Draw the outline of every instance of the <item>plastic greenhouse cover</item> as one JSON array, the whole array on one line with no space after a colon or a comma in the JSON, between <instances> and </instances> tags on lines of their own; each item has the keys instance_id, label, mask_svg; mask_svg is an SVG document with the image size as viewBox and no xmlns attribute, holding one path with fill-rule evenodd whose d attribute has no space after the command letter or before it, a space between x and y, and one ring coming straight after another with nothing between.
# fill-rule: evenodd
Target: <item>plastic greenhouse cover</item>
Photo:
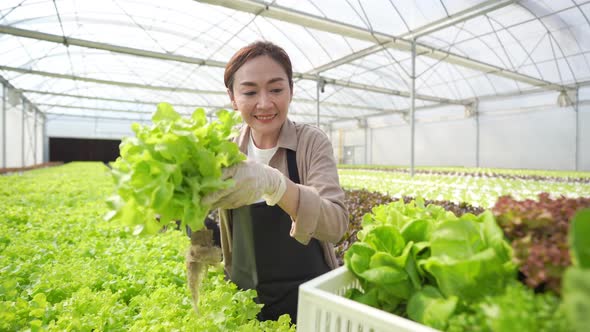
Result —
<instances>
[{"instance_id":1,"label":"plastic greenhouse cover","mask_svg":"<svg viewBox=\"0 0 590 332\"><path fill-rule=\"evenodd\" d=\"M42 112L103 115L128 117L153 111L153 103L164 101L179 105L179 110L185 112L203 106L210 110L229 106L223 82L223 66L235 51L249 42L261 39L270 40L284 47L291 57L296 74L292 118L300 122L316 122L317 76L327 79L326 91L320 94L322 123L373 115L396 114L409 110L411 56L408 45L412 33L433 29L417 39L416 76L417 108L438 103L442 106L464 104L477 97L527 92L541 85L555 91L587 83L590 79L590 4L586 1L558 0L487 1L481 0L400 1L288 0L264 1L253 0L219 1L170 0L165 2L154 0L147 1L113 0L103 1L55 0L4 0L0 5L0 76L22 91ZM120 48L129 48L176 58L168 60L125 54ZM42 40L48 36L30 38L35 31L52 35L53 41ZM75 41L102 43L100 47L77 45ZM178 60L184 56L200 63ZM452 20L462 16L466 18L456 23ZM488 12L484 8L498 6Z\"/></svg>"}]
</instances>

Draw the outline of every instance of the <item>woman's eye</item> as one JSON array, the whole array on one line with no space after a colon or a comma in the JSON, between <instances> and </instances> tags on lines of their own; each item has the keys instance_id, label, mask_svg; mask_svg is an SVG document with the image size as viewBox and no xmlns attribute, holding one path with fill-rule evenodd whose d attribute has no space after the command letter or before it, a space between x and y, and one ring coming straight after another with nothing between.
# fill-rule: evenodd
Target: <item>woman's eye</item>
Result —
<instances>
[{"instance_id":1,"label":"woman's eye","mask_svg":"<svg viewBox=\"0 0 590 332\"><path fill-rule=\"evenodd\" d=\"M256 94L256 92L254 91L249 91L242 93L247 96L251 96Z\"/></svg>"},{"instance_id":2,"label":"woman's eye","mask_svg":"<svg viewBox=\"0 0 590 332\"><path fill-rule=\"evenodd\" d=\"M281 88L279 89L272 89L271 92L275 93L279 93L283 91L283 89Z\"/></svg>"}]
</instances>

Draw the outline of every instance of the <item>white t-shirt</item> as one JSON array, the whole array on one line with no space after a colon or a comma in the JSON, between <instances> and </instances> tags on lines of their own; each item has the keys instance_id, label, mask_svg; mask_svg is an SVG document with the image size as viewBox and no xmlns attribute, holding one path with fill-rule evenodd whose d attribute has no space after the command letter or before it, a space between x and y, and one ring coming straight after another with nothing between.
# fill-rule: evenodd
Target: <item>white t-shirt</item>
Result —
<instances>
[{"instance_id":1,"label":"white t-shirt","mask_svg":"<svg viewBox=\"0 0 590 332\"><path fill-rule=\"evenodd\" d=\"M278 149L278 146L268 149L261 149L255 146L252 135L250 135L248 146L248 150L247 159L251 160L268 165L270 161ZM264 199L260 198L254 203L264 202Z\"/></svg>"},{"instance_id":2,"label":"white t-shirt","mask_svg":"<svg viewBox=\"0 0 590 332\"><path fill-rule=\"evenodd\" d=\"M250 135L248 146L248 159L261 163L268 165L270 161L278 149L278 146L268 149L261 149L255 146L252 135Z\"/></svg>"}]
</instances>

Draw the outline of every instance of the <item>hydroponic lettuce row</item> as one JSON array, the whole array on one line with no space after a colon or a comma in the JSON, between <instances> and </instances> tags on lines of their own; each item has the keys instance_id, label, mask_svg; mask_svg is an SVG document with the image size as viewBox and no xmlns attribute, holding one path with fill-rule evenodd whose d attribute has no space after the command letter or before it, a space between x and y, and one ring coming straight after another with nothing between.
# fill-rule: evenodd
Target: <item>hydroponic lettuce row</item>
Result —
<instances>
[{"instance_id":1,"label":"hydroponic lettuce row","mask_svg":"<svg viewBox=\"0 0 590 332\"><path fill-rule=\"evenodd\" d=\"M572 182L535 181L494 177L474 177L454 175L443 175L417 174L413 177L405 173L388 172L375 170L361 170L339 169L340 183L345 189L365 189L379 192L398 198L403 196L420 197L427 199L451 201L457 203L465 202L477 206L485 208L492 208L500 196L509 195L518 199L537 199L539 193L548 192L554 197L564 196L572 198L579 197L590 197L590 186L582 183Z\"/></svg>"},{"instance_id":2,"label":"hydroponic lettuce row","mask_svg":"<svg viewBox=\"0 0 590 332\"><path fill-rule=\"evenodd\" d=\"M287 315L276 321L259 322L256 318L261 306L255 303L256 291L239 291L236 285L225 280L222 266L210 267L201 285L199 315L195 314L187 286L184 254L188 245L188 238L179 231L168 231L152 236L133 236L129 228L102 219L107 210L104 201L115 190L111 174L102 163L78 162L0 177L0 331L98 331L121 332L170 331L203 331L214 332L237 331L295 331Z\"/></svg>"},{"instance_id":3,"label":"hydroponic lettuce row","mask_svg":"<svg viewBox=\"0 0 590 332\"><path fill-rule=\"evenodd\" d=\"M234 185L232 180L221 180L222 169L245 159L244 155L240 153L237 145L229 140L238 133L234 128L240 121L239 113L223 110L217 111L217 120L208 124L204 109L196 109L190 118L181 117L168 103L159 103L150 127L134 123L132 129L136 136L123 138L120 148L120 157L112 164L112 174L115 181L117 194L110 201L111 212L107 215L107 219L120 220L123 224L135 226L135 233L154 233L169 223L181 220L180 229L185 230L187 224L194 231L202 229L210 207L201 204L201 198L208 193Z\"/></svg>"},{"instance_id":4,"label":"hydroponic lettuce row","mask_svg":"<svg viewBox=\"0 0 590 332\"><path fill-rule=\"evenodd\" d=\"M579 183L590 184L590 178L582 172L575 172L545 171L544 173L553 175L540 175L534 173L543 173L541 171L527 170L515 170L493 169L486 169L482 170L478 168L474 169L470 168L442 168L438 169L429 167L428 169L416 169L413 171L417 174L450 175L455 176L514 179L538 181L564 182L571 183ZM410 169L404 167L379 165L338 165L342 169L359 169L378 170L402 173L410 173Z\"/></svg>"},{"instance_id":5,"label":"hydroponic lettuce row","mask_svg":"<svg viewBox=\"0 0 590 332\"><path fill-rule=\"evenodd\" d=\"M525 285L513 279L507 285L504 291L498 294L487 296L480 300L460 307L450 318L446 330L450 332L510 332L514 331L527 332L569 332L570 325L566 319L565 312L561 306L559 297L552 293L536 293Z\"/></svg>"}]
</instances>

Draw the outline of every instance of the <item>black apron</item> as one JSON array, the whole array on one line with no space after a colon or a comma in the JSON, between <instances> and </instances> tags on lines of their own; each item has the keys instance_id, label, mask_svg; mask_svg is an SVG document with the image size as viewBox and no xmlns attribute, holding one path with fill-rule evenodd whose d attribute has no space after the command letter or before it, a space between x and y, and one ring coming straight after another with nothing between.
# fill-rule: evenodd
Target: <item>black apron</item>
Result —
<instances>
[{"instance_id":1,"label":"black apron","mask_svg":"<svg viewBox=\"0 0 590 332\"><path fill-rule=\"evenodd\" d=\"M277 205L269 207L265 202L261 202L231 210L232 222L232 265L230 269L231 280L242 289L255 289L258 294L257 302L265 304L258 316L258 320L276 320L281 314L290 314L293 323L296 323L297 315L298 286L304 282L331 270L324 259L323 251L318 240L313 239L305 246L290 236L291 224L291 217ZM295 151L287 150L287 159L290 179L296 183L300 183L297 169Z\"/></svg>"}]
</instances>

